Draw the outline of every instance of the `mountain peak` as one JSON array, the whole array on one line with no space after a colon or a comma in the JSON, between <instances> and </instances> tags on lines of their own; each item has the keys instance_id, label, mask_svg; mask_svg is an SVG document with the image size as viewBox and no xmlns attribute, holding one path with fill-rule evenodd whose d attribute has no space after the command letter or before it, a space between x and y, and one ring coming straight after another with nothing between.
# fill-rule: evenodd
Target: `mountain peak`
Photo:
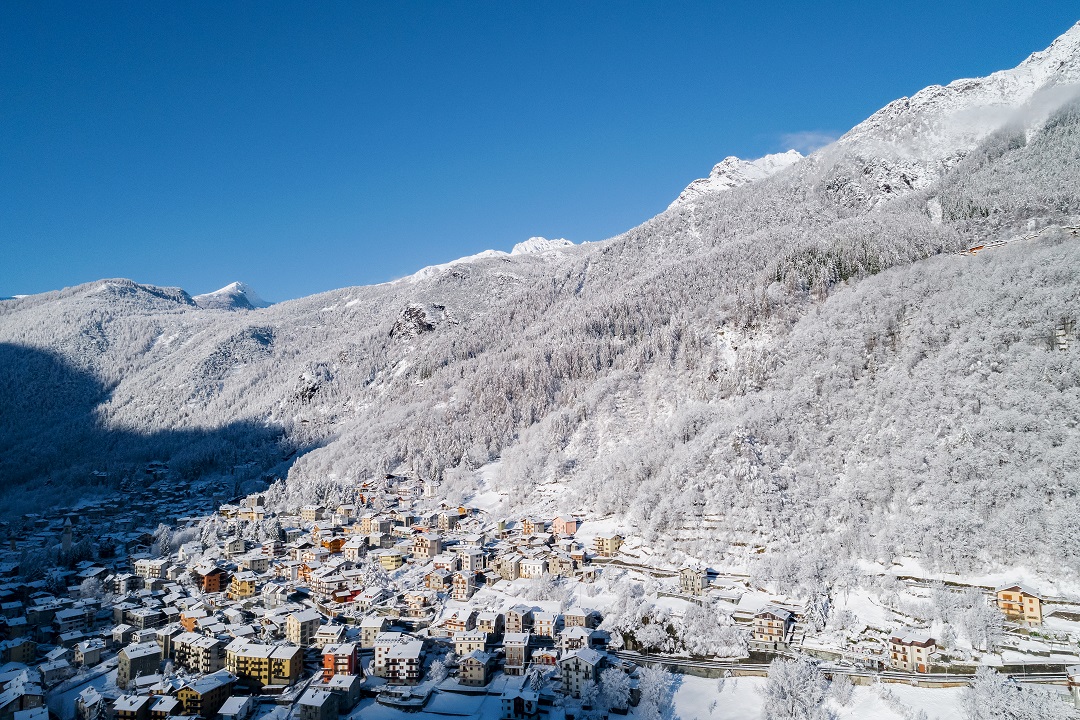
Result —
<instances>
[{"instance_id":1,"label":"mountain peak","mask_svg":"<svg viewBox=\"0 0 1080 720\"><path fill-rule=\"evenodd\" d=\"M268 307L273 304L262 299L257 293L244 283L236 281L214 292L194 296L193 299L200 308L209 309L240 310L250 310Z\"/></svg>"},{"instance_id":2,"label":"mountain peak","mask_svg":"<svg viewBox=\"0 0 1080 720\"><path fill-rule=\"evenodd\" d=\"M553 239L549 239L542 237L532 237L525 241L516 244L511 251L510 255L517 255L529 253L536 253L570 247L573 247L574 243L563 238Z\"/></svg>"},{"instance_id":3,"label":"mountain peak","mask_svg":"<svg viewBox=\"0 0 1080 720\"><path fill-rule=\"evenodd\" d=\"M759 181L794 164L803 158L802 154L793 149L782 153L770 154L754 160L744 160L734 156L729 156L714 166L708 177L693 181L670 205L669 209L707 194L724 191Z\"/></svg>"}]
</instances>

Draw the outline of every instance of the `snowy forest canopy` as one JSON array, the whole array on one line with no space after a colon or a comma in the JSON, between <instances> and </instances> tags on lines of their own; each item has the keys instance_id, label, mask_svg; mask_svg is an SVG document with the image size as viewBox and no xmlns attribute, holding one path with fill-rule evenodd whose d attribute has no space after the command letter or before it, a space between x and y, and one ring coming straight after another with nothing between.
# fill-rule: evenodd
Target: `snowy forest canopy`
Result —
<instances>
[{"instance_id":1,"label":"snowy forest canopy","mask_svg":"<svg viewBox=\"0 0 1080 720\"><path fill-rule=\"evenodd\" d=\"M486 478L517 510L614 514L668 553L718 559L756 544L771 549L762 570L810 586L826 581L840 560L918 556L937 569L958 570L1020 563L1057 572L1080 562L1077 462L1080 350L1056 339L1072 332L1080 287L1080 240L1061 229L968 257L955 252L971 245L1076 223L1080 212L1080 106L1074 101L1034 131L1004 127L926 188L882 195L867 157L814 157L764 181L680 205L611 241L540 254L482 259L395 283L336 291L248 313L198 309L184 293L111 280L1 304L0 465L8 491L49 477L52 489L22 493L15 510L54 500L56 487L83 488L92 471L106 469L117 479L149 460L165 460L187 478L242 470L255 477L283 474L298 501L391 470L442 480L445 493L466 498ZM564 492L539 496L534 488L555 481Z\"/></svg>"}]
</instances>

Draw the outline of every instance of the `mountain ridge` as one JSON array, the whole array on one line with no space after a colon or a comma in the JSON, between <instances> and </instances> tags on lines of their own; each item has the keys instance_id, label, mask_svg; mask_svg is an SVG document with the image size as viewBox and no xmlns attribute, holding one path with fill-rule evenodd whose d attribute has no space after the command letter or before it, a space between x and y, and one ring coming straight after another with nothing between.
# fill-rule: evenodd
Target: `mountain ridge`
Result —
<instances>
[{"instance_id":1,"label":"mountain ridge","mask_svg":"<svg viewBox=\"0 0 1080 720\"><path fill-rule=\"evenodd\" d=\"M0 342L47 349L99 380L109 394L96 399L92 413L102 427L151 432L241 424L273 429L283 457L243 457L243 449L207 444L184 455L185 473L225 473L250 458L252 478L263 478L291 454L286 483L297 498L318 500L334 486L390 471L440 478L451 503L491 491L504 497L507 511L610 514L671 557L739 558L760 546L762 574L804 584L823 582L859 559L887 560L908 552L941 569L1024 562L1043 569L1080 559L1080 526L1068 507L1077 494L1078 355L1050 342L1080 300L1080 253L1066 226L1080 217L1080 106L1067 103L1021 133L994 127L972 147L903 191L885 192L879 184L897 169L840 142L756 181L699 196L606 241L516 254L492 251L430 268L396 282L335 290L273 305L258 312L201 312L184 292L150 292L129 281L107 281L0 305ZM140 448L84 451L53 475L72 484L101 463L130 468ZM1021 553L993 539L1024 518L1046 531ZM19 460L33 452L33 436L0 452L0 471L22 484ZM1044 236L971 255L958 254L979 240L1022 236L1043 227ZM683 529L706 516L716 531L692 534ZM1026 484L1040 488L1038 504L1021 491ZM0 379L0 395L19 391ZM773 559L798 558L796 569Z\"/></svg>"}]
</instances>

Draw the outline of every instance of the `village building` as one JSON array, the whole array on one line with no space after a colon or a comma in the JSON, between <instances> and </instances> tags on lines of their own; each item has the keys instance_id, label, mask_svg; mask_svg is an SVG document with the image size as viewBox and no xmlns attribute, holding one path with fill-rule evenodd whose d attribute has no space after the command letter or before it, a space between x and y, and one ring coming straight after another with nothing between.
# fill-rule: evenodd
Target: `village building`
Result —
<instances>
[{"instance_id":1,"label":"village building","mask_svg":"<svg viewBox=\"0 0 1080 720\"><path fill-rule=\"evenodd\" d=\"M546 522L542 519L534 517L526 517L521 520L521 526L523 535L535 535L544 533L546 529Z\"/></svg>"},{"instance_id":2,"label":"village building","mask_svg":"<svg viewBox=\"0 0 1080 720\"><path fill-rule=\"evenodd\" d=\"M527 633L507 633L503 640L505 656L504 671L511 675L523 675L530 660L530 652L531 634Z\"/></svg>"},{"instance_id":3,"label":"village building","mask_svg":"<svg viewBox=\"0 0 1080 720\"><path fill-rule=\"evenodd\" d=\"M366 617L361 621L360 628L360 647L363 649L370 649L374 648L376 639L378 635L385 631L389 624L388 620L383 617Z\"/></svg>"},{"instance_id":4,"label":"village building","mask_svg":"<svg viewBox=\"0 0 1080 720\"><path fill-rule=\"evenodd\" d=\"M607 533L597 535L594 539L594 549L597 555L604 557L612 557L617 554L623 542L623 537L616 533Z\"/></svg>"},{"instance_id":5,"label":"village building","mask_svg":"<svg viewBox=\"0 0 1080 720\"><path fill-rule=\"evenodd\" d=\"M520 682L509 685L500 696L500 720L540 720L540 712L539 695L536 691L532 690L527 678L522 678Z\"/></svg>"},{"instance_id":6,"label":"village building","mask_svg":"<svg viewBox=\"0 0 1080 720\"><path fill-rule=\"evenodd\" d=\"M150 720L150 708L154 701L153 697L131 694L126 694L118 696L113 703L112 712L114 720Z\"/></svg>"},{"instance_id":7,"label":"village building","mask_svg":"<svg viewBox=\"0 0 1080 720\"><path fill-rule=\"evenodd\" d=\"M421 681L421 668L423 656L423 641L410 639L406 642L400 643L392 647L386 655L386 679L390 684L415 685Z\"/></svg>"},{"instance_id":8,"label":"village building","mask_svg":"<svg viewBox=\"0 0 1080 720\"><path fill-rule=\"evenodd\" d=\"M481 650L473 650L459 661L459 668L458 681L461 685L480 687L487 685L494 671L495 659L493 655Z\"/></svg>"},{"instance_id":9,"label":"village building","mask_svg":"<svg viewBox=\"0 0 1080 720\"><path fill-rule=\"evenodd\" d=\"M387 598L388 594L384 588L376 587L370 587L357 595L354 601L359 609L363 611L369 611L381 603Z\"/></svg>"},{"instance_id":10,"label":"village building","mask_svg":"<svg viewBox=\"0 0 1080 720\"><path fill-rule=\"evenodd\" d=\"M310 645L322 622L322 615L314 609L310 609L290 614L287 618L285 635L288 642L303 647Z\"/></svg>"},{"instance_id":11,"label":"village building","mask_svg":"<svg viewBox=\"0 0 1080 720\"><path fill-rule=\"evenodd\" d=\"M232 537L234 538L227 539L224 544L224 552L227 558L233 558L243 554L247 549L247 545L245 539L238 537Z\"/></svg>"},{"instance_id":12,"label":"village building","mask_svg":"<svg viewBox=\"0 0 1080 720\"><path fill-rule=\"evenodd\" d=\"M360 536L354 536L343 545L342 550L344 556L348 561L357 562L367 555L367 538Z\"/></svg>"},{"instance_id":13,"label":"village building","mask_svg":"<svg viewBox=\"0 0 1080 720\"><path fill-rule=\"evenodd\" d=\"M460 572L453 574L451 595L452 599L463 602L469 600L475 592L475 582L473 574L468 572Z\"/></svg>"},{"instance_id":14,"label":"village building","mask_svg":"<svg viewBox=\"0 0 1080 720\"><path fill-rule=\"evenodd\" d=\"M165 558L155 558L151 559L140 559L135 561L134 566L136 575L145 579L160 579L165 577L165 572L170 565L170 561Z\"/></svg>"},{"instance_id":15,"label":"village building","mask_svg":"<svg viewBox=\"0 0 1080 720\"><path fill-rule=\"evenodd\" d=\"M434 533L419 533L413 536L412 543L412 556L414 560L425 562L433 559L441 553L442 549L442 541L440 536Z\"/></svg>"},{"instance_id":16,"label":"village building","mask_svg":"<svg viewBox=\"0 0 1080 720\"><path fill-rule=\"evenodd\" d=\"M703 594L708 587L709 583L707 571L703 568L697 567L688 567L682 569L679 574L680 584L680 590L685 594L697 596Z\"/></svg>"},{"instance_id":17,"label":"village building","mask_svg":"<svg viewBox=\"0 0 1080 720\"><path fill-rule=\"evenodd\" d=\"M227 594L229 598L234 601L252 597L256 594L257 576L252 572L247 570L238 572L232 577Z\"/></svg>"},{"instance_id":18,"label":"village building","mask_svg":"<svg viewBox=\"0 0 1080 720\"><path fill-rule=\"evenodd\" d=\"M401 567L404 563L404 556L399 552L395 550L384 550L379 557L379 561L382 568L387 572L391 572Z\"/></svg>"},{"instance_id":19,"label":"village building","mask_svg":"<svg viewBox=\"0 0 1080 720\"><path fill-rule=\"evenodd\" d=\"M218 716L219 720L247 720L253 715L257 708L257 704L254 696L232 696L226 700L224 704L218 709Z\"/></svg>"},{"instance_id":20,"label":"village building","mask_svg":"<svg viewBox=\"0 0 1080 720\"><path fill-rule=\"evenodd\" d=\"M314 647L325 650L327 645L337 645L346 642L347 631L345 625L331 624L326 624L319 627L314 636L311 643Z\"/></svg>"},{"instance_id":21,"label":"village building","mask_svg":"<svg viewBox=\"0 0 1080 720\"><path fill-rule=\"evenodd\" d=\"M300 720L336 720L338 713L338 698L336 694L328 690L313 688L308 688L297 702Z\"/></svg>"},{"instance_id":22,"label":"village building","mask_svg":"<svg viewBox=\"0 0 1080 720\"><path fill-rule=\"evenodd\" d=\"M505 633L520 633L531 631L533 626L533 611L531 607L521 605L517 605L512 607L507 611L505 619Z\"/></svg>"},{"instance_id":23,"label":"village building","mask_svg":"<svg viewBox=\"0 0 1080 720\"><path fill-rule=\"evenodd\" d=\"M214 718L220 708L232 694L236 677L224 670L219 670L186 684L177 691L176 697L183 707L183 715L196 715L206 718Z\"/></svg>"},{"instance_id":24,"label":"village building","mask_svg":"<svg viewBox=\"0 0 1080 720\"><path fill-rule=\"evenodd\" d=\"M105 715L107 711L105 704L105 700L96 687L89 685L80 692L75 700L75 714L76 720L97 720Z\"/></svg>"},{"instance_id":25,"label":"village building","mask_svg":"<svg viewBox=\"0 0 1080 720\"><path fill-rule=\"evenodd\" d=\"M454 651L457 655L462 656L466 655L474 650L485 650L488 638L487 633L476 629L453 633Z\"/></svg>"},{"instance_id":26,"label":"village building","mask_svg":"<svg viewBox=\"0 0 1080 720\"><path fill-rule=\"evenodd\" d=\"M372 663L372 673L378 677L387 677L388 671L388 658L392 649L410 640L402 632L392 631L378 633L373 644L374 655Z\"/></svg>"},{"instance_id":27,"label":"village building","mask_svg":"<svg viewBox=\"0 0 1080 720\"><path fill-rule=\"evenodd\" d=\"M1012 584L1000 587L995 590L996 604L1000 611L1010 620L1031 625L1040 625L1042 621L1042 597L1033 590L1022 584Z\"/></svg>"},{"instance_id":28,"label":"village building","mask_svg":"<svg viewBox=\"0 0 1080 720\"><path fill-rule=\"evenodd\" d=\"M446 629L449 633L463 632L469 630L473 630L476 626L476 620L478 616L478 611L469 609L464 609L456 612L447 619L444 624Z\"/></svg>"},{"instance_id":29,"label":"village building","mask_svg":"<svg viewBox=\"0 0 1080 720\"><path fill-rule=\"evenodd\" d=\"M410 617L424 617L429 616L437 599L437 594L432 591L426 590L416 590L405 593L404 598L406 606L406 615Z\"/></svg>"},{"instance_id":30,"label":"village building","mask_svg":"<svg viewBox=\"0 0 1080 720\"><path fill-rule=\"evenodd\" d=\"M193 673L206 674L216 672L224 667L224 644L215 637L192 633L183 633L172 640L172 656L175 664Z\"/></svg>"},{"instance_id":31,"label":"village building","mask_svg":"<svg viewBox=\"0 0 1080 720\"><path fill-rule=\"evenodd\" d=\"M577 606L569 608L563 615L564 626L568 628L573 627L596 628L599 621L599 615L593 610Z\"/></svg>"},{"instance_id":32,"label":"village building","mask_svg":"<svg viewBox=\"0 0 1080 720\"><path fill-rule=\"evenodd\" d=\"M131 681L139 675L148 675L156 673L160 664L160 648L155 642L144 642L146 643L131 644L121 650L118 657L117 686L125 690Z\"/></svg>"},{"instance_id":33,"label":"village building","mask_svg":"<svg viewBox=\"0 0 1080 720\"><path fill-rule=\"evenodd\" d=\"M582 626L567 627L560 633L558 641L559 646L564 650L574 650L592 646L593 631Z\"/></svg>"},{"instance_id":34,"label":"village building","mask_svg":"<svg viewBox=\"0 0 1080 720\"><path fill-rule=\"evenodd\" d=\"M105 648L105 641L101 638L91 638L75 645L74 658L76 664L84 666L91 666L96 665L101 662L101 655Z\"/></svg>"},{"instance_id":35,"label":"village building","mask_svg":"<svg viewBox=\"0 0 1080 720\"><path fill-rule=\"evenodd\" d=\"M465 547L458 552L461 569L464 572L476 573L485 569L484 553L481 548Z\"/></svg>"},{"instance_id":36,"label":"village building","mask_svg":"<svg viewBox=\"0 0 1080 720\"><path fill-rule=\"evenodd\" d=\"M150 708L150 716L151 720L161 720L181 714L183 709L182 703L177 697L168 695L153 695L154 701Z\"/></svg>"},{"instance_id":37,"label":"village building","mask_svg":"<svg viewBox=\"0 0 1080 720\"><path fill-rule=\"evenodd\" d=\"M435 591L446 591L452 586L453 578L453 573L443 570L435 570L425 575L424 582L426 588Z\"/></svg>"},{"instance_id":38,"label":"village building","mask_svg":"<svg viewBox=\"0 0 1080 720\"><path fill-rule=\"evenodd\" d=\"M495 567L496 571L503 580L512 581L521 577L520 565L523 558L519 553L507 553L496 558Z\"/></svg>"},{"instance_id":39,"label":"village building","mask_svg":"<svg viewBox=\"0 0 1080 720\"><path fill-rule=\"evenodd\" d=\"M360 675L359 647L354 643L344 643L328 645L323 648L322 678L325 682L336 675Z\"/></svg>"},{"instance_id":40,"label":"village building","mask_svg":"<svg viewBox=\"0 0 1080 720\"><path fill-rule=\"evenodd\" d=\"M548 571L548 564L546 559L539 557L526 557L520 561L519 572L521 578L530 579L540 578Z\"/></svg>"},{"instance_id":41,"label":"village building","mask_svg":"<svg viewBox=\"0 0 1080 720\"><path fill-rule=\"evenodd\" d=\"M447 532L456 528L460 517L456 511L443 511L437 515L437 526L440 531Z\"/></svg>"},{"instance_id":42,"label":"village building","mask_svg":"<svg viewBox=\"0 0 1080 720\"><path fill-rule=\"evenodd\" d=\"M551 639L555 638L560 627L562 618L560 614L551 612L536 612L534 616L532 629L532 633L536 636Z\"/></svg>"},{"instance_id":43,"label":"village building","mask_svg":"<svg viewBox=\"0 0 1080 720\"><path fill-rule=\"evenodd\" d=\"M927 634L916 631L908 631L890 636L889 657L889 664L892 668L906 672L925 673L930 672L930 656L936 652L936 641Z\"/></svg>"},{"instance_id":44,"label":"village building","mask_svg":"<svg viewBox=\"0 0 1080 720\"><path fill-rule=\"evenodd\" d=\"M752 640L763 649L783 649L788 643L790 632L794 623L794 615L789 611L774 605L768 605L753 616Z\"/></svg>"},{"instance_id":45,"label":"village building","mask_svg":"<svg viewBox=\"0 0 1080 720\"><path fill-rule=\"evenodd\" d=\"M303 521L308 522L315 522L323 519L326 507L314 505L307 505L301 508L300 516Z\"/></svg>"},{"instance_id":46,"label":"village building","mask_svg":"<svg viewBox=\"0 0 1080 720\"><path fill-rule=\"evenodd\" d=\"M238 638L226 646L226 670L257 689L270 685L291 685L299 678L303 662L303 651L300 647L289 645L273 646L252 642L242 638Z\"/></svg>"},{"instance_id":47,"label":"village building","mask_svg":"<svg viewBox=\"0 0 1080 720\"><path fill-rule=\"evenodd\" d=\"M338 674L323 683L320 687L334 693L338 699L339 712L348 712L359 702L362 689L363 681L359 676Z\"/></svg>"},{"instance_id":48,"label":"village building","mask_svg":"<svg viewBox=\"0 0 1080 720\"><path fill-rule=\"evenodd\" d=\"M476 629L488 634L490 642L495 642L501 637L505 630L504 616L500 613L492 611L479 612L476 619Z\"/></svg>"},{"instance_id":49,"label":"village building","mask_svg":"<svg viewBox=\"0 0 1080 720\"><path fill-rule=\"evenodd\" d=\"M580 696L582 688L586 683L599 682L599 676L604 664L605 656L596 650L585 648L567 653L558 663L564 692L576 698Z\"/></svg>"},{"instance_id":50,"label":"village building","mask_svg":"<svg viewBox=\"0 0 1080 720\"><path fill-rule=\"evenodd\" d=\"M578 526L578 521L575 517L560 516L555 518L552 524L552 532L556 535L561 537L572 536L577 532Z\"/></svg>"},{"instance_id":51,"label":"village building","mask_svg":"<svg viewBox=\"0 0 1080 720\"><path fill-rule=\"evenodd\" d=\"M201 589L204 593L215 593L223 591L228 583L229 579L228 573L222 568L211 563L197 565L192 570L192 574Z\"/></svg>"}]
</instances>

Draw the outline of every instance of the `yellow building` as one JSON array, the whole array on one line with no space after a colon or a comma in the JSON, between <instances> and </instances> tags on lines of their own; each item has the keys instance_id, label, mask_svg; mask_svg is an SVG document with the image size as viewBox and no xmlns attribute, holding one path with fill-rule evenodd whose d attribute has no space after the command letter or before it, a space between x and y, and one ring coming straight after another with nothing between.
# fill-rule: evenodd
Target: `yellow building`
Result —
<instances>
[{"instance_id":1,"label":"yellow building","mask_svg":"<svg viewBox=\"0 0 1080 720\"><path fill-rule=\"evenodd\" d=\"M261 688L267 685L292 685L300 676L303 663L303 651L301 647L288 645L272 646L236 639L226 647L226 669L248 684Z\"/></svg>"},{"instance_id":2,"label":"yellow building","mask_svg":"<svg viewBox=\"0 0 1080 720\"><path fill-rule=\"evenodd\" d=\"M1013 584L997 588L995 592L997 606L1010 620L1027 623L1033 625L1038 625L1042 623L1041 597L1032 590L1021 584Z\"/></svg>"},{"instance_id":3,"label":"yellow building","mask_svg":"<svg viewBox=\"0 0 1080 720\"><path fill-rule=\"evenodd\" d=\"M400 568L404 563L404 559L400 552L392 551L387 551L380 555L380 564L384 570L389 572Z\"/></svg>"},{"instance_id":4,"label":"yellow building","mask_svg":"<svg viewBox=\"0 0 1080 720\"><path fill-rule=\"evenodd\" d=\"M238 600L254 596L256 592L257 576L253 573L249 571L242 571L236 573L232 578L227 594L231 600Z\"/></svg>"},{"instance_id":5,"label":"yellow building","mask_svg":"<svg viewBox=\"0 0 1080 720\"><path fill-rule=\"evenodd\" d=\"M614 533L597 535L594 539L594 548L596 553L601 556L610 557L617 554L623 541L622 536Z\"/></svg>"},{"instance_id":6,"label":"yellow building","mask_svg":"<svg viewBox=\"0 0 1080 720\"><path fill-rule=\"evenodd\" d=\"M231 695L236 678L227 671L222 670L202 677L181 687L176 696L183 707L183 715L196 715L206 718L212 718Z\"/></svg>"}]
</instances>

